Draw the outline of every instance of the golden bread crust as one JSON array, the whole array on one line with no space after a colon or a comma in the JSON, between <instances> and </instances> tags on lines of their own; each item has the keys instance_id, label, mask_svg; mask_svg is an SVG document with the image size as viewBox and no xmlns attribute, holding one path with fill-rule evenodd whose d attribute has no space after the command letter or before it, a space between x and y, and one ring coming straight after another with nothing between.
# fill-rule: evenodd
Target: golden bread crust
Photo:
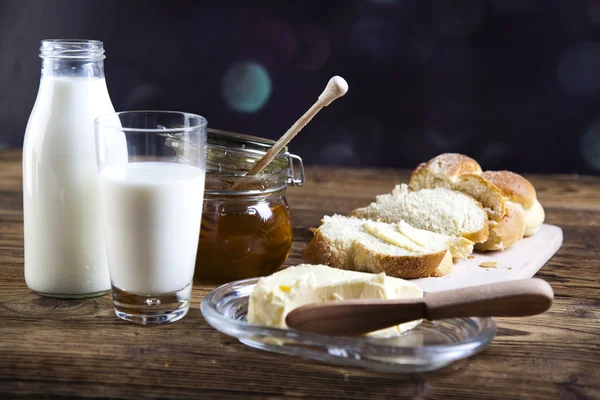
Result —
<instances>
[{"instance_id":1,"label":"golden bread crust","mask_svg":"<svg viewBox=\"0 0 600 400\"><path fill-rule=\"evenodd\" d=\"M489 219L494 221L498 221L506 214L505 202L503 198L501 190L496 186L480 175L469 174L461 177L452 189L455 190L460 191L472 197L486 207L486 209ZM486 193L482 193L478 195L463 189L467 186L485 188ZM492 201L484 202L484 197L488 197L492 199ZM478 184L472 184L475 180Z\"/></svg>"},{"instance_id":2,"label":"golden bread crust","mask_svg":"<svg viewBox=\"0 0 600 400\"><path fill-rule=\"evenodd\" d=\"M436 269L432 274L431 277L440 277L445 276L451 273L453 269L453 260L452 255L450 251L448 251Z\"/></svg>"},{"instance_id":3,"label":"golden bread crust","mask_svg":"<svg viewBox=\"0 0 600 400\"><path fill-rule=\"evenodd\" d=\"M321 264L335 267L341 269L352 269L353 259L351 255L336 247L334 243L323 235L321 234L320 230L311 228L311 231L315 234L302 255L302 258L309 263L314 264Z\"/></svg>"},{"instance_id":4,"label":"golden bread crust","mask_svg":"<svg viewBox=\"0 0 600 400\"><path fill-rule=\"evenodd\" d=\"M413 256L395 256L380 254L369 249L359 241L354 246L354 258L337 246L317 229L313 238L303 253L302 258L307 262L313 264L322 264L341 269L361 271L376 273L384 272L389 276L406 279L410 279L433 276L449 250L444 250L440 252ZM447 266L443 266L442 271L448 271Z\"/></svg>"},{"instance_id":5,"label":"golden bread crust","mask_svg":"<svg viewBox=\"0 0 600 400\"><path fill-rule=\"evenodd\" d=\"M479 251L501 251L508 248L523 238L526 226L525 216L521 206L507 200L506 205L506 215L496 224L490 228L489 239L484 243L479 243L475 245L475 249Z\"/></svg>"},{"instance_id":6,"label":"golden bread crust","mask_svg":"<svg viewBox=\"0 0 600 400\"><path fill-rule=\"evenodd\" d=\"M413 279L431 276L438 267L446 254L447 249L436 253L425 254L417 256L398 256L384 255L373 252L358 241L355 248L355 259L361 261L357 266L359 270L366 268L369 272L376 273L384 272L386 275L406 279Z\"/></svg>"},{"instance_id":7,"label":"golden bread crust","mask_svg":"<svg viewBox=\"0 0 600 400\"><path fill-rule=\"evenodd\" d=\"M522 205L525 210L531 209L536 199L536 192L534 186L525 178L520 175L510 171L485 171L482 176L494 185L499 188L503 196L514 202Z\"/></svg>"},{"instance_id":8,"label":"golden bread crust","mask_svg":"<svg viewBox=\"0 0 600 400\"><path fill-rule=\"evenodd\" d=\"M443 153L433 158L427 162L421 164L414 170L413 175L418 175L426 171L430 172L437 176L443 175L451 180L456 179L463 175L472 174L477 175L481 175L482 171L481 167L476 160L462 154L454 153ZM412 175L410 181L413 182Z\"/></svg>"},{"instance_id":9,"label":"golden bread crust","mask_svg":"<svg viewBox=\"0 0 600 400\"><path fill-rule=\"evenodd\" d=\"M396 223L400 220L395 220L393 221L389 218L385 218L381 216L374 210L366 206L354 210L348 214L349 217L353 217L361 219L368 219L381 222L392 223Z\"/></svg>"},{"instance_id":10,"label":"golden bread crust","mask_svg":"<svg viewBox=\"0 0 600 400\"><path fill-rule=\"evenodd\" d=\"M471 241L475 243L481 243L487 241L489 237L489 223L486 223L483 229L479 231L472 233L467 233L462 236L462 237Z\"/></svg>"},{"instance_id":11,"label":"golden bread crust","mask_svg":"<svg viewBox=\"0 0 600 400\"><path fill-rule=\"evenodd\" d=\"M458 191L470 195L484 206L490 219L497 222L505 215L504 199L500 189L483 177L483 172L479 164L473 159L465 155L454 153L444 153L418 166L410 176L409 188L414 191L422 189L439 187Z\"/></svg>"}]
</instances>

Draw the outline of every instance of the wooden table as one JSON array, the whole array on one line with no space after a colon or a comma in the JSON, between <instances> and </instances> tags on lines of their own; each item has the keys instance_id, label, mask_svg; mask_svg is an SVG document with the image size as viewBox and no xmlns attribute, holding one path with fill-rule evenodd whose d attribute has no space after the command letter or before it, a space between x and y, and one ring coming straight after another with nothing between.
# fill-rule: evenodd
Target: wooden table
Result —
<instances>
[{"instance_id":1,"label":"wooden table","mask_svg":"<svg viewBox=\"0 0 600 400\"><path fill-rule=\"evenodd\" d=\"M370 399L407 397L429 399L461 398L466 399L516 398L567 399L600 398L600 189L600 178L571 176L529 176L547 213L547 222L562 226L565 239L561 251L537 274L552 284L557 297L550 311L540 316L524 318L497 318L498 334L490 346L480 354L431 373L407 375L388 374L334 366L251 349L211 328L202 318L198 305L212 287L195 287L193 294L193 305L185 319L169 326L141 327L118 320L114 315L110 297L67 301L40 297L28 291L23 278L23 237L20 152L0 152L0 398L66 397L165 398L293 398ZM407 171L311 167L306 170L308 180L304 187L290 188L288 197L295 224L293 250L287 264L297 264L303 249L310 238L309 227L318 225L323 214L346 213L373 200L376 194L390 191L394 184L407 180Z\"/></svg>"}]
</instances>

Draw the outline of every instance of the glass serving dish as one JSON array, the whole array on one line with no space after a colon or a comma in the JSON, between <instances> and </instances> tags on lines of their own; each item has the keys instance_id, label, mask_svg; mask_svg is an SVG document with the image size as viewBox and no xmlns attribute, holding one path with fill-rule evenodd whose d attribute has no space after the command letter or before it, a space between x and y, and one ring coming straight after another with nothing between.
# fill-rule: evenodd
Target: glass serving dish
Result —
<instances>
[{"instance_id":1,"label":"glass serving dish","mask_svg":"<svg viewBox=\"0 0 600 400\"><path fill-rule=\"evenodd\" d=\"M313 334L297 331L253 325L248 323L246 319L249 298L259 277L224 284L211 292L203 299L200 306L202 314L208 323L220 332L236 338L247 346L267 351L297 356L347 366L354 366L383 372L414 373L435 370L477 353L485 348L492 340L497 332L495 322L490 318L464 318L435 321L425 321L416 328L401 336L388 338L364 337L333 337Z\"/></svg>"}]
</instances>

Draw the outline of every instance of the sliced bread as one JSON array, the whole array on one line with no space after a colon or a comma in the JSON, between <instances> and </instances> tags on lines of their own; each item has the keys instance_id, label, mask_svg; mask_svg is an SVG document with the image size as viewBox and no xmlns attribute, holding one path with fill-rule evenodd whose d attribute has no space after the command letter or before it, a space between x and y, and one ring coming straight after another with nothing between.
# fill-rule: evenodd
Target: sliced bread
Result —
<instances>
[{"instance_id":1,"label":"sliced bread","mask_svg":"<svg viewBox=\"0 0 600 400\"><path fill-rule=\"evenodd\" d=\"M481 176L499 189L505 203L506 213L497 223L490 222L490 236L487 242L477 245L476 249L480 251L490 251L505 250L526 236L530 236L536 233L542 225L545 216L543 208L537 199L535 188L529 181L520 175L509 171L485 171Z\"/></svg>"},{"instance_id":2,"label":"sliced bread","mask_svg":"<svg viewBox=\"0 0 600 400\"><path fill-rule=\"evenodd\" d=\"M418 166L412 173L409 184L410 189L415 191L423 189L444 188L460 191L469 195L481 203L491 220L498 221L506 214L505 204L500 189L484 178L482 170L478 163L473 159L462 154L450 153L444 153Z\"/></svg>"},{"instance_id":3,"label":"sliced bread","mask_svg":"<svg viewBox=\"0 0 600 400\"><path fill-rule=\"evenodd\" d=\"M363 219L335 215L331 217L325 216L320 227L312 230L315 235L302 255L305 260L311 263L328 265L337 268L376 273L384 272L390 276L408 279L432 276L440 276L451 272L452 258L447 256L450 247L455 245L456 239L448 236L414 228L402 220L399 224L390 224Z\"/></svg>"},{"instance_id":4,"label":"sliced bread","mask_svg":"<svg viewBox=\"0 0 600 400\"><path fill-rule=\"evenodd\" d=\"M413 227L453 237L461 237L477 243L484 243L488 238L488 219L486 213L478 202L466 194L456 191L442 188L426 189L415 191L409 191L407 185L403 184L395 187L392 193L377 196L376 201L368 206L353 211L350 215L360 218L365 218L388 223L397 223L404 221ZM458 255L453 251L453 255L456 259Z\"/></svg>"},{"instance_id":5,"label":"sliced bread","mask_svg":"<svg viewBox=\"0 0 600 400\"><path fill-rule=\"evenodd\" d=\"M544 210L538 200L535 188L527 179L518 174L508 171L485 171L482 176L488 181L498 187L506 202L512 202L523 210L524 218L524 236L532 236L539 230L545 218Z\"/></svg>"},{"instance_id":6,"label":"sliced bread","mask_svg":"<svg viewBox=\"0 0 600 400\"><path fill-rule=\"evenodd\" d=\"M515 243L522 239L525 229L525 216L521 207L514 203L508 201L505 203L506 213L499 222L490 221L489 239L483 243L477 243L474 248L479 251L501 251L507 249Z\"/></svg>"}]
</instances>

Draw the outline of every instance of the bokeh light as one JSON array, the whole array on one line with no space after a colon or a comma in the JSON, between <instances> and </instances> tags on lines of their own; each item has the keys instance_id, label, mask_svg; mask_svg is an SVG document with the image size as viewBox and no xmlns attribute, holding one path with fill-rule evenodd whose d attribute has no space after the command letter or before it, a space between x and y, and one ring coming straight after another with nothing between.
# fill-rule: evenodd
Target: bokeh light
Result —
<instances>
[{"instance_id":1,"label":"bokeh light","mask_svg":"<svg viewBox=\"0 0 600 400\"><path fill-rule=\"evenodd\" d=\"M246 46L236 55L235 60L238 60L242 62L249 60L263 68L271 74L276 73L282 69L282 63L275 51L267 47L253 46Z\"/></svg>"},{"instance_id":2,"label":"bokeh light","mask_svg":"<svg viewBox=\"0 0 600 400\"><path fill-rule=\"evenodd\" d=\"M600 121L595 121L585 131L580 140L580 149L584 160L587 165L597 171L600 171Z\"/></svg>"},{"instance_id":3,"label":"bokeh light","mask_svg":"<svg viewBox=\"0 0 600 400\"><path fill-rule=\"evenodd\" d=\"M559 81L567 91L576 94L587 94L596 92L600 90L600 43L596 42L587 42L568 48L560 59L557 72Z\"/></svg>"},{"instance_id":4,"label":"bokeh light","mask_svg":"<svg viewBox=\"0 0 600 400\"><path fill-rule=\"evenodd\" d=\"M250 62L246 61L233 64L225 73L221 86L221 93L228 106L237 111L245 113L253 113L258 111L264 107L270 97L272 89L271 79L266 69L261 65L255 62Z\"/></svg>"}]
</instances>

